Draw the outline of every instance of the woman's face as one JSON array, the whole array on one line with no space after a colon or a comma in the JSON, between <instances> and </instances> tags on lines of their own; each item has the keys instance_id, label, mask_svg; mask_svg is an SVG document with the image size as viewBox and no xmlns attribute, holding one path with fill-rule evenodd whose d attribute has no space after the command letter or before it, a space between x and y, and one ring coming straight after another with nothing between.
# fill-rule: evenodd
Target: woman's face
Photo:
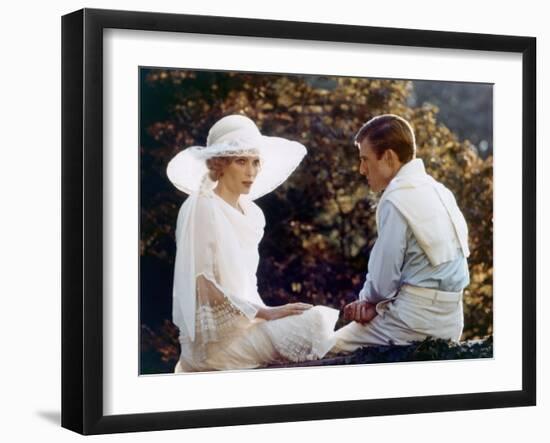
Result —
<instances>
[{"instance_id":1,"label":"woman's face","mask_svg":"<svg viewBox=\"0 0 550 443\"><path fill-rule=\"evenodd\" d=\"M235 194L248 194L257 175L260 170L260 160L258 156L245 156L241 157L236 157L232 158L230 163L224 168L222 174L219 179L220 184L226 188L231 192Z\"/></svg>"}]
</instances>

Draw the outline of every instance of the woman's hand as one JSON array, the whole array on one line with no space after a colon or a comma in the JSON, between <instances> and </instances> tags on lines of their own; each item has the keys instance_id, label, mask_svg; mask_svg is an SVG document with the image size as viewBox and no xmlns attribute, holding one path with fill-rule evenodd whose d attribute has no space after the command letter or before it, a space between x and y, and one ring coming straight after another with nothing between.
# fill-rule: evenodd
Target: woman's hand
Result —
<instances>
[{"instance_id":1,"label":"woman's hand","mask_svg":"<svg viewBox=\"0 0 550 443\"><path fill-rule=\"evenodd\" d=\"M270 307L260 308L257 313L257 317L267 320L273 320L285 317L287 316L300 314L314 306L306 303L290 303L285 305L274 307Z\"/></svg>"}]
</instances>

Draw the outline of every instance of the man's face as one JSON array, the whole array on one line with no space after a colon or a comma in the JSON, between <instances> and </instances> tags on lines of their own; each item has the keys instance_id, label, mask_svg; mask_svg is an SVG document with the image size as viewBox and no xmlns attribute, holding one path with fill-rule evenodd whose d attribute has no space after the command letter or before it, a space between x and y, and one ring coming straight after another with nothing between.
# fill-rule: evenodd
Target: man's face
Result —
<instances>
[{"instance_id":1,"label":"man's face","mask_svg":"<svg viewBox=\"0 0 550 443\"><path fill-rule=\"evenodd\" d=\"M387 186L396 173L395 169L392 165L390 160L391 154L390 150L385 151L379 159L369 143L368 139L364 139L360 144L359 149L360 165L359 172L366 177L369 187L375 192L383 191Z\"/></svg>"}]
</instances>

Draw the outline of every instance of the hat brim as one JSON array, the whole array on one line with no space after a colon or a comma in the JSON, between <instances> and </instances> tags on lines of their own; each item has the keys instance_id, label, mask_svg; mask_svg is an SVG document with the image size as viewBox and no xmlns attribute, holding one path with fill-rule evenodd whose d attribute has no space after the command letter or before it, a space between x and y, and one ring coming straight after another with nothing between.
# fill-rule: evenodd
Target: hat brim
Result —
<instances>
[{"instance_id":1,"label":"hat brim","mask_svg":"<svg viewBox=\"0 0 550 443\"><path fill-rule=\"evenodd\" d=\"M257 147L262 163L261 169L256 178L247 197L254 200L274 190L285 181L301 162L307 152L305 147L301 143L277 137L260 136ZM167 167L167 175L176 188L188 194L198 191L203 177L208 172L204 155L207 148L196 146L192 146L177 154L169 163Z\"/></svg>"}]
</instances>

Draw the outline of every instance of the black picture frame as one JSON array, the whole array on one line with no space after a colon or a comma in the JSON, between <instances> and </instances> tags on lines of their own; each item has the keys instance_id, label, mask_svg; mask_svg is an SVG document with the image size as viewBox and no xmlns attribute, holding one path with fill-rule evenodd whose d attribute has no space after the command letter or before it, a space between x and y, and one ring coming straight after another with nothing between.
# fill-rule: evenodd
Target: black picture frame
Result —
<instances>
[{"instance_id":1,"label":"black picture frame","mask_svg":"<svg viewBox=\"0 0 550 443\"><path fill-rule=\"evenodd\" d=\"M89 9L84 9L62 16L62 426L82 434L95 434L294 421L525 406L536 405L536 74L536 38L525 37L417 30L237 18ZM108 28L309 40L505 52L522 54L522 84L522 223L522 389L514 391L493 392L299 404L282 404L262 406L121 415L105 415L103 411L103 211L102 207L103 183L103 31Z\"/></svg>"}]
</instances>

